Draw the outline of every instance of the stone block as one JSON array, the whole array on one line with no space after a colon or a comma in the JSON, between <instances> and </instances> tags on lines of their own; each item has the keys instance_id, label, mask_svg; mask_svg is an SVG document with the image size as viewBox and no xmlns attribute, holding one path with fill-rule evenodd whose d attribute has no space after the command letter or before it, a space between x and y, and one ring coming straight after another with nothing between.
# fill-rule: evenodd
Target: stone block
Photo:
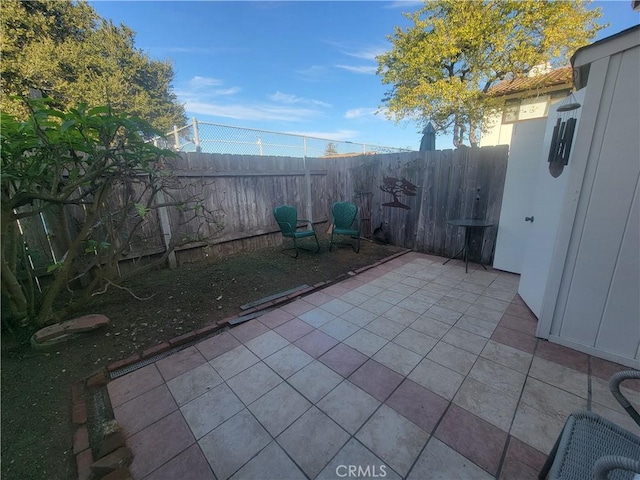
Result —
<instances>
[{"instance_id":1,"label":"stone block","mask_svg":"<svg viewBox=\"0 0 640 480\"><path fill-rule=\"evenodd\" d=\"M36 332L33 337L36 342L40 343L55 339L64 335L65 331L64 325L60 323L52 325L43 328Z\"/></svg>"},{"instance_id":2,"label":"stone block","mask_svg":"<svg viewBox=\"0 0 640 480\"><path fill-rule=\"evenodd\" d=\"M158 354L166 351L172 348L170 344L168 342L164 342L162 343L154 346L147 349L143 351L142 356L142 358L147 358Z\"/></svg>"},{"instance_id":3,"label":"stone block","mask_svg":"<svg viewBox=\"0 0 640 480\"><path fill-rule=\"evenodd\" d=\"M118 430L108 433L99 441L96 449L97 453L97 458L102 458L117 450L122 447L126 446L126 438L125 434L122 430L118 429Z\"/></svg>"},{"instance_id":4,"label":"stone block","mask_svg":"<svg viewBox=\"0 0 640 480\"><path fill-rule=\"evenodd\" d=\"M90 447L87 427L83 425L77 429L74 433L73 440L73 453L77 454L85 450Z\"/></svg>"},{"instance_id":5,"label":"stone block","mask_svg":"<svg viewBox=\"0 0 640 480\"><path fill-rule=\"evenodd\" d=\"M77 425L85 424L87 421L87 415L86 402L82 400L81 402L74 404L72 408L72 422Z\"/></svg>"},{"instance_id":6,"label":"stone block","mask_svg":"<svg viewBox=\"0 0 640 480\"><path fill-rule=\"evenodd\" d=\"M107 369L110 373L111 372L130 365L140 360L140 354L136 354L123 360L112 363L108 365Z\"/></svg>"},{"instance_id":7,"label":"stone block","mask_svg":"<svg viewBox=\"0 0 640 480\"><path fill-rule=\"evenodd\" d=\"M105 315L97 314L90 314L73 319L62 323L65 329L65 333L79 333L91 331L109 324L110 320Z\"/></svg>"},{"instance_id":8,"label":"stone block","mask_svg":"<svg viewBox=\"0 0 640 480\"><path fill-rule=\"evenodd\" d=\"M91 471L99 477L103 477L108 474L122 468L127 467L130 465L133 458L133 453L128 447L122 447L91 464Z\"/></svg>"},{"instance_id":9,"label":"stone block","mask_svg":"<svg viewBox=\"0 0 640 480\"><path fill-rule=\"evenodd\" d=\"M172 347L181 345L187 343L192 340L196 339L196 332L192 331L169 340L169 342Z\"/></svg>"},{"instance_id":10,"label":"stone block","mask_svg":"<svg viewBox=\"0 0 640 480\"><path fill-rule=\"evenodd\" d=\"M85 398L85 391L83 382L78 382L73 385L71 389L72 403L73 404L79 403L81 401Z\"/></svg>"},{"instance_id":11,"label":"stone block","mask_svg":"<svg viewBox=\"0 0 640 480\"><path fill-rule=\"evenodd\" d=\"M208 325L196 330L196 333L198 337L202 337L216 332L217 331L221 329L221 326L216 323L217 324Z\"/></svg>"},{"instance_id":12,"label":"stone block","mask_svg":"<svg viewBox=\"0 0 640 480\"><path fill-rule=\"evenodd\" d=\"M76 463L78 476L78 480L88 480L90 477L92 472L91 467L93 460L91 449L87 449L76 455Z\"/></svg>"},{"instance_id":13,"label":"stone block","mask_svg":"<svg viewBox=\"0 0 640 480\"><path fill-rule=\"evenodd\" d=\"M107 381L105 372L106 371L102 370L95 373L88 378L86 384L88 388L98 388L106 385Z\"/></svg>"}]
</instances>

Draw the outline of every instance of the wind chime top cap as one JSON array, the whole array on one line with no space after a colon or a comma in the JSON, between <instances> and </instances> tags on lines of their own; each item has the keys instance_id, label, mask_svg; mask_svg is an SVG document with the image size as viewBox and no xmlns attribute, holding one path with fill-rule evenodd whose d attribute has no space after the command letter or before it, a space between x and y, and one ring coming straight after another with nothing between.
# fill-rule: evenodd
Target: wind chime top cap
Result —
<instances>
[{"instance_id":1,"label":"wind chime top cap","mask_svg":"<svg viewBox=\"0 0 640 480\"><path fill-rule=\"evenodd\" d=\"M566 112L575 110L581 107L581 104L577 102L572 92L571 94L564 99L562 104L555 110L558 112Z\"/></svg>"}]
</instances>

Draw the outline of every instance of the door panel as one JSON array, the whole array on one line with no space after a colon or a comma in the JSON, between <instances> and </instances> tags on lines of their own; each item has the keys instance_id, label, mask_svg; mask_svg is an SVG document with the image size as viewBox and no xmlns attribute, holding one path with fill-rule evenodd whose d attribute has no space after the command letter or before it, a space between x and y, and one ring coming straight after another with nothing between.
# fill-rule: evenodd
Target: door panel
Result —
<instances>
[{"instance_id":1,"label":"door panel","mask_svg":"<svg viewBox=\"0 0 640 480\"><path fill-rule=\"evenodd\" d=\"M545 135L547 119L542 118L514 124L512 135L499 223L493 264L494 268L514 273L521 273L524 256L523 246L526 242L529 225L523 223L524 217L532 215L535 190L535 181L537 177L540 157L540 147Z\"/></svg>"},{"instance_id":2,"label":"door panel","mask_svg":"<svg viewBox=\"0 0 640 480\"><path fill-rule=\"evenodd\" d=\"M527 222L522 218L522 233L527 242L523 242L524 250L524 256L518 293L536 316L540 317L546 283L550 271L553 252L569 177L570 162L561 175L555 178L549 172L548 154L554 127L558 117L556 110L563 102L550 108L541 150L538 150L539 154L536 176L533 180L535 184L535 191L532 210L528 216L534 216L534 222ZM584 89L573 94L577 102L582 103L584 99ZM573 112L573 117L578 117L577 132L579 125L581 108Z\"/></svg>"}]
</instances>

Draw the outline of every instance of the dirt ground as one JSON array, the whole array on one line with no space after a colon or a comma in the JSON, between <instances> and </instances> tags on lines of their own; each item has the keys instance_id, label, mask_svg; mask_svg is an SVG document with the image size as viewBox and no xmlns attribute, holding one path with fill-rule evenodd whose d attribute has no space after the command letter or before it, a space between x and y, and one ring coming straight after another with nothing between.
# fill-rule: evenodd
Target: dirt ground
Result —
<instances>
[{"instance_id":1,"label":"dirt ground","mask_svg":"<svg viewBox=\"0 0 640 480\"><path fill-rule=\"evenodd\" d=\"M362 241L360 253L356 255L348 245L328 253L328 239L321 237L321 253L301 252L296 260L275 248L231 256L200 263L183 265L174 270L164 269L152 272L126 285L140 300L123 290L112 289L97 298L84 313L103 313L111 319L110 326L45 352L35 351L28 346L28 331L17 336L2 332L1 397L1 475L4 480L71 479L76 475L72 444L70 389L72 385L104 366L179 335L240 312L239 306L305 284L311 285L326 280L332 280L344 273L372 263L402 250L396 247Z\"/></svg>"}]
</instances>

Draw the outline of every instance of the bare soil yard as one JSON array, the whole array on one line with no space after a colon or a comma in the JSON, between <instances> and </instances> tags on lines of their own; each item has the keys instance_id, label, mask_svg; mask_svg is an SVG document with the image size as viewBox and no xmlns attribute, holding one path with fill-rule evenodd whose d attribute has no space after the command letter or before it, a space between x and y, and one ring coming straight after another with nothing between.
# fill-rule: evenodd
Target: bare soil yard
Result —
<instances>
[{"instance_id":1,"label":"bare soil yard","mask_svg":"<svg viewBox=\"0 0 640 480\"><path fill-rule=\"evenodd\" d=\"M240 312L240 305L305 284L312 285L321 281L332 280L345 273L376 262L401 250L397 247L380 245L362 241L360 253L356 255L348 245L328 253L328 238L321 237L321 250L318 254L302 251L296 260L274 248L220 258L206 262L184 265L174 270L163 269L152 272L126 285L138 298L151 298L140 302L124 290L112 289L100 296L82 313L103 313L112 320L109 326L68 343L44 352L32 350L27 342L32 332L2 333L1 404L2 461L0 474L4 480L71 479L76 475L72 444L70 387L101 367L174 337Z\"/></svg>"}]
</instances>

